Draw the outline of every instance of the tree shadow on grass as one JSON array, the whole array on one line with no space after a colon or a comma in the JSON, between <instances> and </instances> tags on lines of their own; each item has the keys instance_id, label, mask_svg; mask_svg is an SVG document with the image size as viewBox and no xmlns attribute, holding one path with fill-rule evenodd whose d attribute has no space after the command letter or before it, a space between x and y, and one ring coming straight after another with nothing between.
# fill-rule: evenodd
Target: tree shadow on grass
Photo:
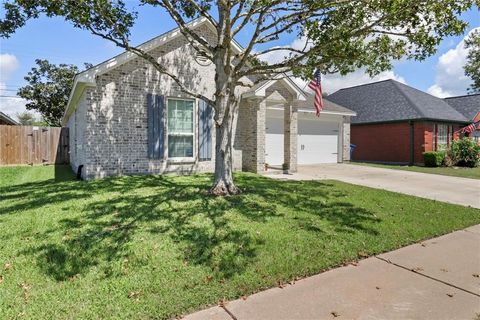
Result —
<instances>
[{"instance_id":1,"label":"tree shadow on grass","mask_svg":"<svg viewBox=\"0 0 480 320\"><path fill-rule=\"evenodd\" d=\"M374 235L378 234L376 229L371 226L381 221L375 214L363 208L357 206L347 201L349 195L338 189L332 184L324 181L281 181L265 178L257 178L254 184L248 183L249 178L239 177L236 181L250 185L248 192L255 193L260 197L278 205L289 209L293 214L291 218L296 220L298 225L303 229L318 232L322 232L321 228L315 226L315 220L327 221L333 226L336 232L346 233L357 232L362 232ZM301 212L308 213L309 218L302 218L294 213Z\"/></svg>"},{"instance_id":2,"label":"tree shadow on grass","mask_svg":"<svg viewBox=\"0 0 480 320\"><path fill-rule=\"evenodd\" d=\"M137 236L145 233L164 236L172 240L179 250L185 263L209 268L216 277L227 278L242 272L255 261L258 249L265 243L245 226L250 223L267 223L272 219L287 219L305 231L319 233L324 230L316 224L317 220L328 221L339 232L366 232L376 234L370 224L380 221L371 213L342 200L346 195L325 182L284 182L249 174L237 175L237 184L246 190L242 195L224 198L211 197L206 194L211 182L211 177L206 175L187 177L157 176L135 176L86 182L78 181L67 181L55 183L48 181L23 184L9 188L0 188L0 194L9 200L1 214L16 213L54 204L57 208L64 208L57 214L65 214L54 229L43 231L50 237L43 237L44 241L19 253L36 256L38 264L47 275L58 281L63 281L80 274L85 274L94 267L101 269L106 277L116 276L115 267L130 255ZM80 213L67 215L73 201L83 201ZM309 213L301 215L297 212Z\"/></svg>"}]
</instances>

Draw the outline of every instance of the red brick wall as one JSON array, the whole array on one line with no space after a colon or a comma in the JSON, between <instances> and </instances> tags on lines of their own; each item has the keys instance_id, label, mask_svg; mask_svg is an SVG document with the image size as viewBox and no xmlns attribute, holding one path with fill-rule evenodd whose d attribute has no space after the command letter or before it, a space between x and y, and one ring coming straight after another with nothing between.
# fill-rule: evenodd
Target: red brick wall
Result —
<instances>
[{"instance_id":1,"label":"red brick wall","mask_svg":"<svg viewBox=\"0 0 480 320\"><path fill-rule=\"evenodd\" d=\"M465 126L466 125L454 125L453 128L453 140L456 140L461 138L462 136L459 131L459 130Z\"/></svg>"},{"instance_id":2,"label":"red brick wall","mask_svg":"<svg viewBox=\"0 0 480 320\"><path fill-rule=\"evenodd\" d=\"M371 161L401 163L410 163L410 125L407 121L400 123L379 124L363 125L351 125L351 142L357 146L353 154L352 160L359 161ZM434 151L435 143L434 122L414 122L414 162L419 164L423 163L423 152ZM453 125L453 131L457 130L462 126L458 125Z\"/></svg>"},{"instance_id":3,"label":"red brick wall","mask_svg":"<svg viewBox=\"0 0 480 320\"><path fill-rule=\"evenodd\" d=\"M408 163L410 160L410 126L407 121L402 123L377 124L365 125L351 125L351 143L357 146L353 154L353 160L360 161L370 161Z\"/></svg>"},{"instance_id":4,"label":"red brick wall","mask_svg":"<svg viewBox=\"0 0 480 320\"><path fill-rule=\"evenodd\" d=\"M414 122L414 163L423 163L424 161L423 156L423 152L433 151L434 147L434 124L426 122Z\"/></svg>"}]
</instances>

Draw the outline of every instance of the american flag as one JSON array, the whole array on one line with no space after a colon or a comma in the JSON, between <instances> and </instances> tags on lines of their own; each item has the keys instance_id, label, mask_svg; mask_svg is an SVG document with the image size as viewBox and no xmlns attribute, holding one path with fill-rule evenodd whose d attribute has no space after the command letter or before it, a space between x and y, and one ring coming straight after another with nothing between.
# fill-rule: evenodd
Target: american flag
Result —
<instances>
[{"instance_id":1,"label":"american flag","mask_svg":"<svg viewBox=\"0 0 480 320\"><path fill-rule=\"evenodd\" d=\"M470 133L474 132L477 128L479 128L480 121L478 122L476 122L469 125L460 129L459 132L462 133Z\"/></svg>"},{"instance_id":2,"label":"american flag","mask_svg":"<svg viewBox=\"0 0 480 320\"><path fill-rule=\"evenodd\" d=\"M324 106L322 97L321 78L321 74L320 70L317 69L314 74L314 78L308 85L309 88L315 92L314 106L316 110L316 115L319 116L321 111L322 111Z\"/></svg>"}]
</instances>

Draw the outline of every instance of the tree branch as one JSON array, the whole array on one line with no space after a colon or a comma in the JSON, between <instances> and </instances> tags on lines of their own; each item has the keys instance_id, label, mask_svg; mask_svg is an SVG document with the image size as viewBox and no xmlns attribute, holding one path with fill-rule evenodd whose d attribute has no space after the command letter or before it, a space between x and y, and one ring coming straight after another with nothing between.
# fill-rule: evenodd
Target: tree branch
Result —
<instances>
[{"instance_id":1,"label":"tree branch","mask_svg":"<svg viewBox=\"0 0 480 320\"><path fill-rule=\"evenodd\" d=\"M187 23L185 21L172 4L169 0L150 0L155 2L166 10L170 16L176 23L179 29L182 34L194 47L197 46L197 51L202 51L198 47L198 43L205 48L211 53L212 53L214 49L206 40L201 37L191 29L187 27Z\"/></svg>"},{"instance_id":2,"label":"tree branch","mask_svg":"<svg viewBox=\"0 0 480 320\"><path fill-rule=\"evenodd\" d=\"M169 71L166 67L162 65L152 56L143 50L136 47L131 47L128 43L118 41L110 36L104 34L96 30L90 26L88 26L89 31L93 34L110 41L129 52L134 54L152 64L157 71L170 77L179 87L181 91L193 97L200 99L213 106L215 105L214 101L200 94L194 92L189 89L184 85L182 80L177 76Z\"/></svg>"}]
</instances>

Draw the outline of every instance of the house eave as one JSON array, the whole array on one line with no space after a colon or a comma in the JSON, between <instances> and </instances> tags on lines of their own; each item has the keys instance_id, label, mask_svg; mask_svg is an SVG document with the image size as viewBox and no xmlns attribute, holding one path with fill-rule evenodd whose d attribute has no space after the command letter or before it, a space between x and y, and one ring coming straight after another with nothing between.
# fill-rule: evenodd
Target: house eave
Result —
<instances>
[{"instance_id":1,"label":"house eave","mask_svg":"<svg viewBox=\"0 0 480 320\"><path fill-rule=\"evenodd\" d=\"M20 123L16 121L6 114L0 111L0 119L7 123L9 123L11 125L20 125Z\"/></svg>"},{"instance_id":2,"label":"house eave","mask_svg":"<svg viewBox=\"0 0 480 320\"><path fill-rule=\"evenodd\" d=\"M376 121L362 122L358 122L352 121L351 125L364 125L385 124L398 123L409 122L435 122L440 123L461 124L467 124L471 123L469 121L459 120L434 119L432 118L414 118L412 119L407 119L385 120Z\"/></svg>"},{"instance_id":3,"label":"house eave","mask_svg":"<svg viewBox=\"0 0 480 320\"><path fill-rule=\"evenodd\" d=\"M282 81L286 86L290 93L294 94L295 100L302 101L306 101L307 97L306 93L302 90L288 77L281 74L276 77L264 83L260 86L247 92L242 95L242 97L247 99L252 98L262 98L266 96L266 90L271 86L278 81Z\"/></svg>"},{"instance_id":4,"label":"house eave","mask_svg":"<svg viewBox=\"0 0 480 320\"><path fill-rule=\"evenodd\" d=\"M61 125L66 126L70 117L74 112L79 100L81 97L86 87L95 87L96 85L95 81L90 81L90 79L78 75L75 76L73 88L70 94L69 99L62 118Z\"/></svg>"},{"instance_id":5,"label":"house eave","mask_svg":"<svg viewBox=\"0 0 480 320\"><path fill-rule=\"evenodd\" d=\"M356 116L356 113L348 112L334 111L326 110L322 110L320 114L320 118L322 114L334 115L343 116ZM313 114L316 113L316 110L312 109L307 109L299 108L297 111L301 113L309 113ZM283 108L281 107L269 107L269 109L276 110L283 110Z\"/></svg>"}]
</instances>

